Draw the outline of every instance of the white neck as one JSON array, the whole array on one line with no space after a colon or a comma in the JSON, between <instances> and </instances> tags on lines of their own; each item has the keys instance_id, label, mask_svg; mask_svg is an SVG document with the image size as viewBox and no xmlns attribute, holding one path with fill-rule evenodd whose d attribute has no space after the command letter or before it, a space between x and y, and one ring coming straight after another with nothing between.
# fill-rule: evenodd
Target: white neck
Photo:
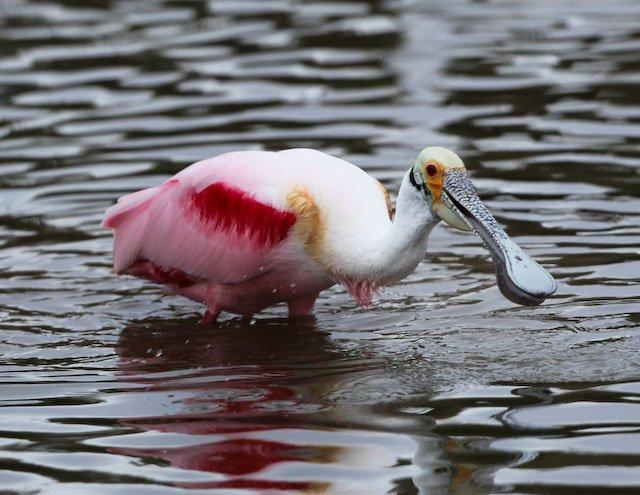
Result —
<instances>
[{"instance_id":1,"label":"white neck","mask_svg":"<svg viewBox=\"0 0 640 495\"><path fill-rule=\"evenodd\" d=\"M359 279L377 280L381 285L388 285L397 282L413 272L425 255L429 233L440 219L433 216L421 192L410 183L409 171L404 177L400 187L396 203L395 217L386 230L373 237L365 245L361 245L358 256L352 260L353 264L348 271Z\"/></svg>"}]
</instances>

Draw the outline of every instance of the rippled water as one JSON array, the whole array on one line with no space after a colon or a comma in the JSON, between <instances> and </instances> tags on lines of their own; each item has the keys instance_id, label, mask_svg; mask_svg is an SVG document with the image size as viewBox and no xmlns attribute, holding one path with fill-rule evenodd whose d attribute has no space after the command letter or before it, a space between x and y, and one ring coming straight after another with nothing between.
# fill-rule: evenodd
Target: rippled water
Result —
<instances>
[{"instance_id":1,"label":"rippled water","mask_svg":"<svg viewBox=\"0 0 640 495\"><path fill-rule=\"evenodd\" d=\"M640 491L640 284L640 4L636 1L327 1L247 0L212 1L0 0L0 491L10 494L330 493L341 494L620 494ZM312 146L360 164L394 191L420 146L436 144L454 148L464 157L483 198L512 235L559 279L559 293L538 308L516 307L499 295L487 256L477 238L440 226L433 231L430 252L415 274L387 292L371 311L361 310L339 287L326 292L317 305L317 321L290 325L282 307L267 311L249 324L230 317L217 329L199 325L199 306L165 294L157 286L110 274L112 237L98 225L105 209L123 194L155 184L194 161L226 151Z\"/></svg>"}]
</instances>

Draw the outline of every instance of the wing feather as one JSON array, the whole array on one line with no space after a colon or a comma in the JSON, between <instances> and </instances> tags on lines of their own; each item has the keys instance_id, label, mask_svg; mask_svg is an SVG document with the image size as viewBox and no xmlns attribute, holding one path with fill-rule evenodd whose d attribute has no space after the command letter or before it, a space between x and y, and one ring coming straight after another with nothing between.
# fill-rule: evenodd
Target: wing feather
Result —
<instances>
[{"instance_id":1,"label":"wing feather","mask_svg":"<svg viewBox=\"0 0 640 495\"><path fill-rule=\"evenodd\" d=\"M176 269L193 276L218 283L230 283L250 279L267 268L270 254L289 237L291 229L297 220L295 213L272 205L237 187L215 180L202 189L197 191L187 180L182 180L177 176L160 186L127 196L109 210L103 225L115 229L114 270L122 274L137 260L147 260L160 267Z\"/></svg>"}]
</instances>

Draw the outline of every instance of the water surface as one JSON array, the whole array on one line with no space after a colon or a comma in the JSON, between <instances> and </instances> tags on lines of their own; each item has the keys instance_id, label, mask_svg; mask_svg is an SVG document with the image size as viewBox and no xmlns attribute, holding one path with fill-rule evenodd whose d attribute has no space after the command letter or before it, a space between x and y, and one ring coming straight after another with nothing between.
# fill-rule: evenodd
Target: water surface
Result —
<instances>
[{"instance_id":1,"label":"water surface","mask_svg":"<svg viewBox=\"0 0 640 495\"><path fill-rule=\"evenodd\" d=\"M1 0L0 21L0 494L159 495L219 493L450 494L622 494L640 491L640 284L640 4L635 1L369 1L49 1ZM431 145L451 146L464 158L482 197L518 243L552 272L559 282L558 294L537 308L516 307L499 294L488 256L475 236L436 227L425 262L403 283L386 291L372 310L361 310L339 286L327 291L317 304L317 321L287 322L285 307L275 307L247 323L228 315L218 329L199 325L201 308L142 281L114 276L110 271L112 238L98 225L106 208L122 195L160 182L194 161L230 150L314 147L361 165L394 192L420 147Z\"/></svg>"}]
</instances>

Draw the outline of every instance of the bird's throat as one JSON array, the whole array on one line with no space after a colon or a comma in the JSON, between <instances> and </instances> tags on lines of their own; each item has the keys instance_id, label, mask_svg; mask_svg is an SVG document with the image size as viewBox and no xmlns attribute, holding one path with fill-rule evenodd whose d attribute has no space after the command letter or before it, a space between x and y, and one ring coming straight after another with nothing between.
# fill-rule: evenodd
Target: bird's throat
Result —
<instances>
[{"instance_id":1,"label":"bird's throat","mask_svg":"<svg viewBox=\"0 0 640 495\"><path fill-rule=\"evenodd\" d=\"M389 285L401 280L414 271L417 266L424 257L426 252L429 233L440 219L432 214L423 196L410 182L410 174L407 172L400 187L396 204L396 211L394 219L385 232L376 237L369 249L369 256L363 256L363 261L369 264L370 274L369 279L379 281L380 285Z\"/></svg>"}]
</instances>

